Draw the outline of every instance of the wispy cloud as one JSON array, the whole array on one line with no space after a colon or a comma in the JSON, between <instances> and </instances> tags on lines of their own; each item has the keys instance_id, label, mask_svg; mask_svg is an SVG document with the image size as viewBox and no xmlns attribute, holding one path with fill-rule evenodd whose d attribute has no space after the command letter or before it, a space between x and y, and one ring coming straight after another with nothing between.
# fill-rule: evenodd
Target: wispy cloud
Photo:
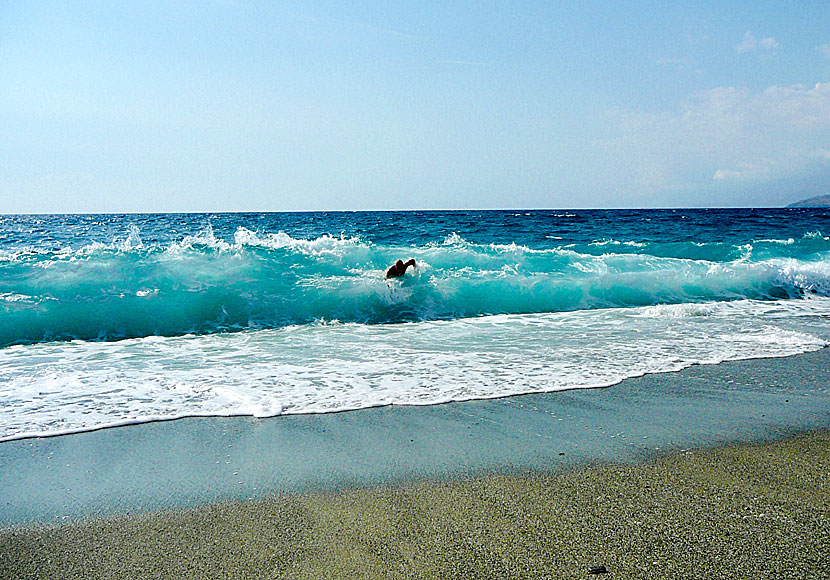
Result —
<instances>
[{"instance_id":1,"label":"wispy cloud","mask_svg":"<svg viewBox=\"0 0 830 580\"><path fill-rule=\"evenodd\" d=\"M696 94L675 110L658 113L615 112L608 120L607 127L616 129L616 136L599 144L609 164L616 158L629 160L625 170L636 179L641 179L641 187L657 189L685 180L691 182L737 180L748 182L765 180L794 171L805 165L830 161L824 154L828 147L827 137L830 133L830 83L819 83L812 87L775 85L759 92L733 87L719 87Z\"/></svg>"},{"instance_id":2,"label":"wispy cloud","mask_svg":"<svg viewBox=\"0 0 830 580\"><path fill-rule=\"evenodd\" d=\"M827 58L830 59L830 44L824 44L816 47L816 50L821 53Z\"/></svg>"},{"instance_id":3,"label":"wispy cloud","mask_svg":"<svg viewBox=\"0 0 830 580\"><path fill-rule=\"evenodd\" d=\"M769 37L758 39L749 31L746 31L741 42L736 47L737 52L742 53L757 50L773 50L779 47L779 43L773 38Z\"/></svg>"},{"instance_id":4,"label":"wispy cloud","mask_svg":"<svg viewBox=\"0 0 830 580\"><path fill-rule=\"evenodd\" d=\"M747 180L768 177L775 165L774 161L767 159L763 159L755 162L743 162L738 164L735 168L725 169L719 169L713 174L713 179L720 181L727 180Z\"/></svg>"}]
</instances>

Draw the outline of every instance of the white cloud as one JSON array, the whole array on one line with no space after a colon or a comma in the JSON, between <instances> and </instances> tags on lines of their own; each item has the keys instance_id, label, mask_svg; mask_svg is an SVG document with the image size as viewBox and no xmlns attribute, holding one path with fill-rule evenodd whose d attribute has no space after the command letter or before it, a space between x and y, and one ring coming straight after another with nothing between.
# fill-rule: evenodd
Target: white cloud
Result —
<instances>
[{"instance_id":1,"label":"white cloud","mask_svg":"<svg viewBox=\"0 0 830 580\"><path fill-rule=\"evenodd\" d=\"M713 179L720 181L729 180L751 180L760 178L769 177L774 166L775 162L766 159L759 162L743 162L737 165L737 167L730 169L719 169L713 174Z\"/></svg>"},{"instance_id":2,"label":"white cloud","mask_svg":"<svg viewBox=\"0 0 830 580\"><path fill-rule=\"evenodd\" d=\"M733 178L737 178L741 176L741 172L734 170L730 170L718 169L713 176L713 179L718 180L723 180Z\"/></svg>"},{"instance_id":3,"label":"white cloud","mask_svg":"<svg viewBox=\"0 0 830 580\"><path fill-rule=\"evenodd\" d=\"M759 93L745 88L719 87L696 94L674 110L656 114L617 112L611 114L606 126L616 128L614 137L596 142L596 153L604 158L602 165L612 174L624 175L643 191L656 191L685 185L692 188L708 183L739 179L745 182L757 182L795 173L810 164L827 163L827 157L819 153L830 150L830 83L820 83L810 88L799 86L772 86Z\"/></svg>"},{"instance_id":4,"label":"white cloud","mask_svg":"<svg viewBox=\"0 0 830 580\"><path fill-rule=\"evenodd\" d=\"M830 59L830 44L824 44L816 47L816 50L821 53L827 58Z\"/></svg>"},{"instance_id":5,"label":"white cloud","mask_svg":"<svg viewBox=\"0 0 830 580\"><path fill-rule=\"evenodd\" d=\"M772 50L779 47L779 43L774 38L770 37L758 39L748 30L744 35L742 41L736 46L736 50L740 53L756 50Z\"/></svg>"}]
</instances>

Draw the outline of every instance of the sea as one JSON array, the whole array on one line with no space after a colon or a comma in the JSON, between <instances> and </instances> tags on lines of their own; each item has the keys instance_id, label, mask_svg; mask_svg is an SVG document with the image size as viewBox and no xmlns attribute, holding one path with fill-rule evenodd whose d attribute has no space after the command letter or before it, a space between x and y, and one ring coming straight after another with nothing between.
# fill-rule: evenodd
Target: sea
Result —
<instances>
[{"instance_id":1,"label":"sea","mask_svg":"<svg viewBox=\"0 0 830 580\"><path fill-rule=\"evenodd\" d=\"M327 413L394 405L424 405L614 385L628 378L738 360L788 356L823 349L830 339L830 209L687 209L138 214L0 216L0 441L92 431L107 427L188 417L272 416ZM402 278L385 279L386 269L397 259L417 261Z\"/></svg>"}]
</instances>

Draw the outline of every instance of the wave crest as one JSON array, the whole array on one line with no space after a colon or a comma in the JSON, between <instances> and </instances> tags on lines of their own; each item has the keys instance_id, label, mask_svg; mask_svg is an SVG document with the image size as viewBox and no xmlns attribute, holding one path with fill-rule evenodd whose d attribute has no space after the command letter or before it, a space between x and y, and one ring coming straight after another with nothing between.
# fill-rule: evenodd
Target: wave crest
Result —
<instances>
[{"instance_id":1,"label":"wave crest","mask_svg":"<svg viewBox=\"0 0 830 580\"><path fill-rule=\"evenodd\" d=\"M209 225L196 234L166 245L145 241L136 227L109 244L90 244L74 251L64 247L54 251L22 252L0 261L0 274L6 285L0 289L0 345L71 339L101 340L278 327L334 320L372 324L475 317L494 314L519 314L739 300L773 300L830 294L830 250L824 237L807 236L787 245L760 240L744 246L693 243L671 244L610 242L601 246L586 244L537 249L514 243L473 244L455 233L438 242L415 246L382 245L343 235L298 239L284 232L262 233L239 226L230 241L218 238ZM419 267L399 280L385 280L384 270L399 257L414 257Z\"/></svg>"}]
</instances>

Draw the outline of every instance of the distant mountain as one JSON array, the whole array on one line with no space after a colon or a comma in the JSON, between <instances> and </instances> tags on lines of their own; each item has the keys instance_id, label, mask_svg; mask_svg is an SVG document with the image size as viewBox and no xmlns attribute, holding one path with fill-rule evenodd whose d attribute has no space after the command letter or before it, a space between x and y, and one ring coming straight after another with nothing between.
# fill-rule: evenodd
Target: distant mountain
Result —
<instances>
[{"instance_id":1,"label":"distant mountain","mask_svg":"<svg viewBox=\"0 0 830 580\"><path fill-rule=\"evenodd\" d=\"M830 207L830 194L821 195L813 197L790 204L786 207L794 208L817 207Z\"/></svg>"}]
</instances>

